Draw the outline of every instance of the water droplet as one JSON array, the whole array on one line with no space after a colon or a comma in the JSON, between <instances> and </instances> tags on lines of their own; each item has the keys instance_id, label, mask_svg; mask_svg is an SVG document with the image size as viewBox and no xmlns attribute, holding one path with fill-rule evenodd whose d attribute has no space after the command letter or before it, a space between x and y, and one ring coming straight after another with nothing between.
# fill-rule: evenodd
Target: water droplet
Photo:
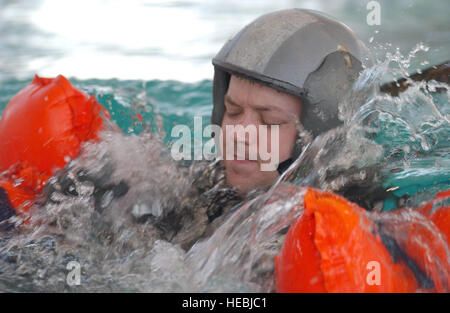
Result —
<instances>
[{"instance_id":1,"label":"water droplet","mask_svg":"<svg viewBox=\"0 0 450 313\"><path fill-rule=\"evenodd\" d=\"M410 146L408 145L404 145L403 149L405 153L409 153L410 151Z\"/></svg>"}]
</instances>

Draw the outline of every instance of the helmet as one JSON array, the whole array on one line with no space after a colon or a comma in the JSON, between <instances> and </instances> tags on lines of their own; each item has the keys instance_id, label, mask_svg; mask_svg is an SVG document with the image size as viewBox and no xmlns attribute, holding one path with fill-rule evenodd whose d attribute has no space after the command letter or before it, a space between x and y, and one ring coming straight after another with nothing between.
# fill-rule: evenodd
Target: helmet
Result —
<instances>
[{"instance_id":1,"label":"helmet","mask_svg":"<svg viewBox=\"0 0 450 313\"><path fill-rule=\"evenodd\" d=\"M313 10L295 9L288 9L270 13L262 16L246 26L229 40L212 60L215 69L213 85L213 108L211 123L220 126L225 112L224 99L232 74L248 79L301 98L302 102L301 125L314 137L343 123L339 118L339 102L364 67L371 65L371 58L368 50L349 27L329 16ZM301 148L296 145L292 157L279 165L279 172L287 168L300 153Z\"/></svg>"}]
</instances>

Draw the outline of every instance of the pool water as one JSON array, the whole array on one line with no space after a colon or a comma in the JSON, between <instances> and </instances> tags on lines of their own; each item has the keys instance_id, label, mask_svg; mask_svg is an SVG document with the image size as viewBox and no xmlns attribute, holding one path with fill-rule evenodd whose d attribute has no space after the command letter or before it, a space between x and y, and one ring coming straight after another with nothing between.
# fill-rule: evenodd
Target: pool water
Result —
<instances>
[{"instance_id":1,"label":"pool water","mask_svg":"<svg viewBox=\"0 0 450 313\"><path fill-rule=\"evenodd\" d=\"M68 176L81 168L102 171L111 161L115 169L111 179L128 181L131 189L123 198L110 201L108 210L100 214L92 208L92 186L77 181L78 197L63 197L57 202L39 208L33 228L10 237L0 235L0 291L55 291L78 292L117 291L121 292L248 291L273 291L273 257L281 246L273 243L277 233L288 227L302 212L301 193L293 196L277 188L284 182L327 190L340 190L357 185L396 190L384 198L370 200L371 211L391 211L400 206L415 207L433 198L439 190L450 189L450 113L448 84L438 82L411 82L411 86L397 98L377 91L381 83L431 65L444 62L449 54L448 1L434 1L435 8L425 1L404 1L404 7L380 1L386 9L386 22L376 30L365 25L365 5L347 1L339 1L329 7L329 2L283 1L278 6L269 1L254 1L236 14L236 7L243 1L229 1L225 4L197 1L156 2L132 1L125 10L119 3L107 8L99 1L90 1L91 12L111 12L105 22L110 28L120 12L128 23L118 35L126 44L112 45L119 40L110 36L111 31L98 29L89 38L63 42L71 34L89 30L100 15L86 15L85 24L73 29L63 25L61 20L42 20L56 10L63 10L58 2L47 0L24 5L1 0L3 20L0 24L0 34L8 33L0 43L0 50L10 62L0 63L0 113L10 98L31 81L34 72L44 76L67 75L75 86L92 95L107 109L120 130L103 133L101 143L87 145L80 157L72 161ZM326 11L345 20L359 31L376 55L377 65L365 71L343 102L344 126L303 144L305 148L295 164L267 194L243 204L207 239L196 244L188 251L161 238L150 223L136 223L125 208L144 203L177 205L190 186L190 176L177 170L166 152L172 141L171 130L178 123L193 128L194 116L201 116L205 127L209 122L212 106L211 58L230 33L258 15L271 10L293 6L305 6ZM157 23L165 23L156 16L162 13L182 15L188 25L191 20L199 21L188 28L191 33L200 32L190 40L173 40L179 29L167 24L167 38L160 34L155 35L155 45L142 43L142 39ZM81 267L81 285L71 286L67 283L67 263L77 261ZM131 18L140 8L157 20L136 25ZM432 30L420 40L413 36L424 29ZM387 19L396 9L403 12L398 19ZM424 18L425 11L440 12L434 18ZM88 57L99 52L108 62ZM130 28L146 32L129 36ZM385 42L398 42L403 48L397 51L393 45ZM16 35L29 34L21 43ZM43 40L47 45L38 45L33 38ZM149 69L141 70L144 61ZM24 19L14 19L17 13ZM441 86L441 92L432 92Z\"/></svg>"}]
</instances>

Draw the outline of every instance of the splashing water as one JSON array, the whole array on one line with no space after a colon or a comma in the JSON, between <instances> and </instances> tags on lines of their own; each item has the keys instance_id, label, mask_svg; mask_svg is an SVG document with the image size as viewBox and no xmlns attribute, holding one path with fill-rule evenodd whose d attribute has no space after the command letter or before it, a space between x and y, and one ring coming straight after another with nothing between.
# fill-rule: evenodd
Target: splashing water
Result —
<instances>
[{"instance_id":1,"label":"splashing water","mask_svg":"<svg viewBox=\"0 0 450 313\"><path fill-rule=\"evenodd\" d=\"M183 201L189 198L193 175L189 169L178 166L169 155L169 151L159 135L147 128L139 134L124 134L113 127L103 133L100 143L83 145L82 154L51 180L49 186L34 205L34 213L29 222L21 225L21 232L0 235L0 291L60 291L75 292L118 291L122 292L247 291L272 291L274 287L274 256L279 252L285 235L292 221L303 213L303 189L292 195L288 185L310 186L339 193L367 208L371 219L389 221L387 231L394 237L401 237L402 227L418 216L416 211L394 212L381 215L378 211L389 210L398 206L416 207L434 197L437 191L450 188L450 166L448 85L434 81L420 82L408 80L409 88L395 98L377 91L383 76L392 73L406 77L410 61L418 51L426 51L426 47L419 45L405 59L399 52L387 54L385 61L364 71L342 103L340 113L344 125L309 141L305 135L303 153L267 193L256 193L252 200L236 205L211 236L197 242L186 251L181 244L172 241L175 230L161 221L183 207ZM81 285L69 286L66 280L68 271L65 266L71 261L79 262L81 270ZM202 220L185 232L192 233ZM138 99L148 101L144 91ZM394 192L382 192L391 187L397 187ZM436 238L441 238L436 230L430 230ZM445 257L438 262L449 262L450 256ZM445 92L435 93L438 88L445 88ZM103 90L107 98L112 90ZM194 220L201 218L190 212Z\"/></svg>"},{"instance_id":2,"label":"splashing water","mask_svg":"<svg viewBox=\"0 0 450 313\"><path fill-rule=\"evenodd\" d=\"M273 273L274 269L273 258L279 251L287 229L294 219L302 214L302 204L303 189L293 196L284 185L286 181L299 186L310 186L325 190L341 192L350 186L363 186L371 192L378 187L384 189L391 184L417 184L415 194L405 186L412 195L404 205L412 208L432 199L438 191L450 188L449 138L450 134L448 96L448 87L445 83L408 81L411 87L397 98L382 94L378 90L383 75L393 70L388 65L393 62L400 66L399 73L405 76L410 60L419 51L428 51L423 45L419 45L404 59L398 52L394 55L388 54L385 62L364 71L345 99L340 109L344 126L317 137L312 143L305 142L302 154L268 192L240 209L208 240L194 246L188 254L188 261L195 265L194 280L209 291L237 291L224 283L224 277L234 278L235 284L244 282L248 290L268 292L274 290ZM402 233L410 222L422 218L415 210L380 214L376 210L380 204L373 201L361 204L373 212L367 215L373 221L387 224L391 235L403 243ZM444 257L430 254L425 257L436 260L437 264L450 264L450 253L447 246ZM430 230L435 241L444 242L438 230ZM431 94L437 88L445 88L446 94ZM421 238L415 238L425 246L432 245ZM363 197L371 199L368 193ZM431 174L433 182L429 180Z\"/></svg>"},{"instance_id":3,"label":"splashing water","mask_svg":"<svg viewBox=\"0 0 450 313\"><path fill-rule=\"evenodd\" d=\"M450 183L449 176L449 141L450 129L449 125L450 109L448 102L448 84L432 81L424 81L416 82L410 79L406 71L411 58L419 51L428 51L423 45L419 45L404 59L398 51L394 54L387 54L385 62L364 71L345 98L340 109L340 115L345 124L341 127L316 138L304 152L304 157L295 169L291 169L292 174L283 178L299 185L307 185L326 190L336 191L357 185L373 185L371 191L378 185L382 185L382 189L387 189L391 183L399 183L404 174L412 184L417 184L420 179L424 180L426 193L409 202L409 206L417 206L421 201L429 200L434 194L429 192L431 183L426 182L427 174L434 175L434 180L439 182L437 191L448 188ZM395 73L403 77L407 77L408 89L396 97L379 92L379 84L384 75ZM441 87L446 92L432 93ZM400 69L392 69L391 63L398 65ZM363 205L369 210L374 207ZM416 194L410 190L410 196Z\"/></svg>"}]
</instances>

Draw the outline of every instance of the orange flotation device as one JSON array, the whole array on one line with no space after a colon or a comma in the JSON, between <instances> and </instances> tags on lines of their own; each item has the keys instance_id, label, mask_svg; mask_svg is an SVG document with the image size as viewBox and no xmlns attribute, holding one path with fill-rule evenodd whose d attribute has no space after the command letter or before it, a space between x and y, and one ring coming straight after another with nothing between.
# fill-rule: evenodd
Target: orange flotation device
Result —
<instances>
[{"instance_id":1,"label":"orange flotation device","mask_svg":"<svg viewBox=\"0 0 450 313\"><path fill-rule=\"evenodd\" d=\"M73 87L65 77L60 75L55 78L43 78L36 75L31 83L12 98L3 112L0 121L0 173L0 186L5 189L12 204L19 215L27 211L35 198L39 194L49 178L59 169L63 168L69 161L78 155L81 142L98 139L98 133L103 127L103 117L109 118L109 113L96 100L94 96L90 96Z\"/></svg>"},{"instance_id":2,"label":"orange flotation device","mask_svg":"<svg viewBox=\"0 0 450 313\"><path fill-rule=\"evenodd\" d=\"M450 259L448 241L450 210L448 206L435 207L444 198L450 199L450 190L440 194L429 204L417 210L402 209L395 212L377 213L369 212L338 195L309 188L304 197L304 213L294 221L287 234L280 254L275 258L276 270L275 274L276 290L280 292L450 292Z\"/></svg>"},{"instance_id":3,"label":"orange flotation device","mask_svg":"<svg viewBox=\"0 0 450 313\"><path fill-rule=\"evenodd\" d=\"M428 217L440 230L444 234L446 238L447 242L450 242L450 190L445 190L447 191L442 191L437 194L434 200L433 200L422 207L418 209L422 214Z\"/></svg>"}]
</instances>

